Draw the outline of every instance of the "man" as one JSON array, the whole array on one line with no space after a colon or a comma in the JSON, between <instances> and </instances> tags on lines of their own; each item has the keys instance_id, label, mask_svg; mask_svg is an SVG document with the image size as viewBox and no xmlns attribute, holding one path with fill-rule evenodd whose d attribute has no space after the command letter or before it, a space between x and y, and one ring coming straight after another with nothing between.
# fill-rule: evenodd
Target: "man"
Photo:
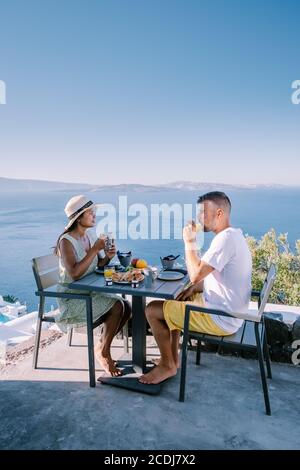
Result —
<instances>
[{"instance_id":1,"label":"man","mask_svg":"<svg viewBox=\"0 0 300 470\"><path fill-rule=\"evenodd\" d=\"M200 208L198 218L202 225L205 232L214 232L215 236L208 250L200 260L196 245L196 222L189 223L183 230L183 237L185 245L185 257L191 284L175 301L153 301L146 307L146 315L162 356L157 364L149 373L140 376L140 382L150 384L157 384L175 375L179 366L179 359L178 352L180 333L184 326L185 304L193 304L223 310L229 313L241 313L247 311L251 293L251 284L252 262L250 251L241 230L231 227L230 222L231 202L225 193L216 191L205 194L197 199ZM190 330L221 336L231 335L237 331L243 323L241 319L196 312L191 312L190 321Z\"/></svg>"}]
</instances>

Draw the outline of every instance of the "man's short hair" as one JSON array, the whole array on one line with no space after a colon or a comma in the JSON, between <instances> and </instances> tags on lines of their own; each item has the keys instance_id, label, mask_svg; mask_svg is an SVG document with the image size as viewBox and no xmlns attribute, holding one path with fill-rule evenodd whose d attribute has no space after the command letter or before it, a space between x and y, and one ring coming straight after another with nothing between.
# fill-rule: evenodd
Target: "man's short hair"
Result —
<instances>
[{"instance_id":1,"label":"man's short hair","mask_svg":"<svg viewBox=\"0 0 300 470\"><path fill-rule=\"evenodd\" d=\"M199 197L197 203L200 204L205 202L203 201L210 201L214 202L217 206L222 208L226 210L230 213L231 209L231 202L229 198L224 192L217 191L213 191L200 196Z\"/></svg>"}]
</instances>

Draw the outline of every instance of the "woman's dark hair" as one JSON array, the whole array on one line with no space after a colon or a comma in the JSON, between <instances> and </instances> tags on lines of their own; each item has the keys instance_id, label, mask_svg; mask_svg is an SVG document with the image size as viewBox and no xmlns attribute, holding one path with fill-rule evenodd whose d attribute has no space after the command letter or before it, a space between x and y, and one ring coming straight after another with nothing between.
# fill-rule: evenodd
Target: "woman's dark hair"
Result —
<instances>
[{"instance_id":1,"label":"woman's dark hair","mask_svg":"<svg viewBox=\"0 0 300 470\"><path fill-rule=\"evenodd\" d=\"M204 202L205 201L211 201L215 203L217 205L222 207L230 212L231 210L231 202L229 198L224 192L214 191L205 194L199 197L197 203L199 204Z\"/></svg>"},{"instance_id":2,"label":"woman's dark hair","mask_svg":"<svg viewBox=\"0 0 300 470\"><path fill-rule=\"evenodd\" d=\"M54 248L54 254L57 256L59 256L59 247L60 241L63 235L70 232L76 228L78 224L79 218L77 218L72 225L65 230L58 238L56 244Z\"/></svg>"}]
</instances>

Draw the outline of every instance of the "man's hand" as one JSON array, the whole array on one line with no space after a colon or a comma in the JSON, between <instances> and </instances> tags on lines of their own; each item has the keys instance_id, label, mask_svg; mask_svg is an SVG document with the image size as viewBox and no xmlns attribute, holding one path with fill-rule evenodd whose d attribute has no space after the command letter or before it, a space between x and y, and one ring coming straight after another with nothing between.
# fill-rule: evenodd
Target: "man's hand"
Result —
<instances>
[{"instance_id":1,"label":"man's hand","mask_svg":"<svg viewBox=\"0 0 300 470\"><path fill-rule=\"evenodd\" d=\"M179 294L177 298L175 299L178 301L185 301L190 299L195 293L200 292L200 289L196 286L198 285L192 285Z\"/></svg>"},{"instance_id":2,"label":"man's hand","mask_svg":"<svg viewBox=\"0 0 300 470\"><path fill-rule=\"evenodd\" d=\"M196 225L194 221L192 221L187 223L183 230L183 239L185 243L186 244L195 243L196 241Z\"/></svg>"}]
</instances>

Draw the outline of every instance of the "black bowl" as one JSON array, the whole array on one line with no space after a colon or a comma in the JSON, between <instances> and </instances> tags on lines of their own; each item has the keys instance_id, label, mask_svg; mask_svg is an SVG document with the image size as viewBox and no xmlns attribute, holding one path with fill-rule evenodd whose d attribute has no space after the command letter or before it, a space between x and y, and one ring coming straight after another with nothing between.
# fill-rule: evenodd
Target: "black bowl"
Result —
<instances>
[{"instance_id":1,"label":"black bowl","mask_svg":"<svg viewBox=\"0 0 300 470\"><path fill-rule=\"evenodd\" d=\"M132 258L132 253L130 252L119 252L118 250L117 254L117 258L118 256L119 261L124 268L125 266L125 268L129 266Z\"/></svg>"}]
</instances>

